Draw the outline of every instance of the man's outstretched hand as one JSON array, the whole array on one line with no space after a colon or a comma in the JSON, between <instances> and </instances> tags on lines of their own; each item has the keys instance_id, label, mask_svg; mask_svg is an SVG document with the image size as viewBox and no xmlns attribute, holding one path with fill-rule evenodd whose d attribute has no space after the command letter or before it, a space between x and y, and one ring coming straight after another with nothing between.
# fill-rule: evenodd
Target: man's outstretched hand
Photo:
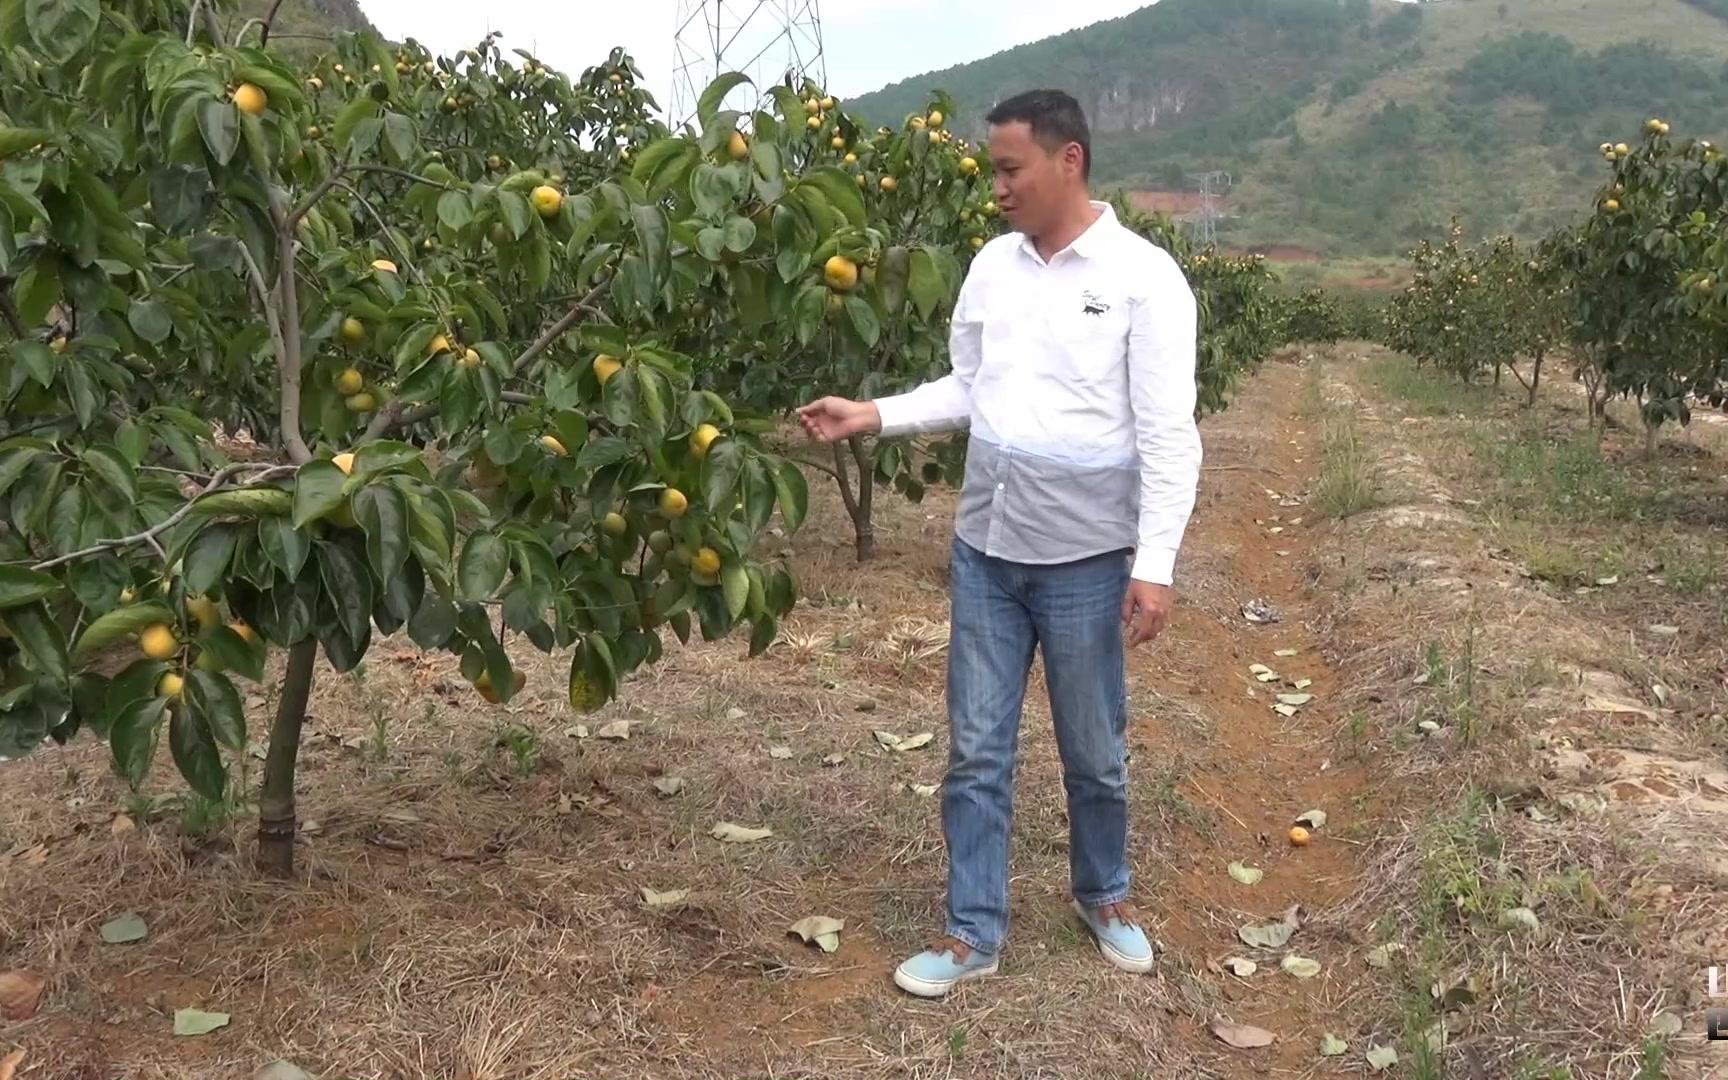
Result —
<instances>
[{"instance_id":1,"label":"man's outstretched hand","mask_svg":"<svg viewBox=\"0 0 1728 1080\"><path fill-rule=\"evenodd\" d=\"M876 432L881 429L881 418L876 404L868 401L859 402L836 396L830 396L816 400L799 408L799 420L810 438L827 443L836 442L856 434Z\"/></svg>"},{"instance_id":2,"label":"man's outstretched hand","mask_svg":"<svg viewBox=\"0 0 1728 1080\"><path fill-rule=\"evenodd\" d=\"M1129 630L1129 646L1133 647L1156 638L1168 624L1175 601L1175 591L1169 586L1131 578L1123 604L1122 615L1124 624Z\"/></svg>"}]
</instances>

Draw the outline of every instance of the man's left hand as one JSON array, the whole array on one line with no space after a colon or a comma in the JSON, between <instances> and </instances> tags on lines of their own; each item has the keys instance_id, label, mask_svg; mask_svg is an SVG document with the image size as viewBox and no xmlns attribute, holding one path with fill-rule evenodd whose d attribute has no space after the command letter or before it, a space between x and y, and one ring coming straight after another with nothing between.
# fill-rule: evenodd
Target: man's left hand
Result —
<instances>
[{"instance_id":1,"label":"man's left hand","mask_svg":"<svg viewBox=\"0 0 1728 1080\"><path fill-rule=\"evenodd\" d=\"M1175 601L1175 590L1170 586L1132 579L1123 603L1122 620L1129 631L1129 646L1133 647L1156 638L1168 624Z\"/></svg>"}]
</instances>

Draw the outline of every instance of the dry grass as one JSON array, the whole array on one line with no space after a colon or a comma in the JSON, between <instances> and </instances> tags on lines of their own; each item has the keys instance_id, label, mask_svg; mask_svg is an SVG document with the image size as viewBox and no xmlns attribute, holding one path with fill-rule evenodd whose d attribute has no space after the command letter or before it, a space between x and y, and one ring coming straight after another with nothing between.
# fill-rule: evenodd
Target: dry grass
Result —
<instances>
[{"instance_id":1,"label":"dry grass","mask_svg":"<svg viewBox=\"0 0 1728 1080\"><path fill-rule=\"evenodd\" d=\"M1723 808L1710 790L1689 793L1659 779L1645 788L1567 765L1581 747L1616 761L1615 746L1651 748L1653 778L1700 756L1699 719L1727 708L1720 597L1685 576L1680 589L1650 565L1653 550L1676 550L1688 572L1710 540L1682 522L1724 476L1720 457L1685 455L1647 466L1629 458L1613 433L1600 456L1556 468L1554 454L1568 454L1568 395L1552 389L1535 417L1522 416L1509 397L1413 425L1405 412L1427 395L1385 397L1389 358L1370 349L1366 365L1335 364L1326 397L1353 401L1364 442L1415 496L1411 504L1361 516L1340 528L1360 541L1348 557L1317 567L1320 585L1338 592L1325 632L1344 660L1343 704L1356 723L1340 734L1434 797L1428 813L1407 821L1406 837L1375 848L1374 886L1332 916L1376 914L1377 931L1406 945L1408 960L1381 1005L1404 1018L1406 1063L1415 1076L1639 1077L1704 1075L1696 1040L1699 975L1722 942L1699 939L1699 928L1723 923L1719 845L1696 841L1721 834ZM1638 486L1667 487L1668 520L1653 527L1645 514L1602 512ZM1475 1003L1442 1011L1427 992L1431 983L1474 974L1482 984ZM1531 907L1543 924L1540 935L1507 934L1495 921L1511 907ZM1635 553L1621 582L1596 587L1597 562L1614 549ZM1651 1018L1664 1010L1684 1018L1684 1041L1651 1037ZM1421 1050L1421 1034L1444 1013L1451 1041L1438 1055ZM1652 709L1647 687L1672 681L1670 709ZM1684 625L1676 639L1653 638L1644 628L1657 621ZM1560 554L1586 562L1560 575L1551 564ZM1430 735L1416 728L1424 718L1442 725Z\"/></svg>"},{"instance_id":2,"label":"dry grass","mask_svg":"<svg viewBox=\"0 0 1728 1080\"><path fill-rule=\"evenodd\" d=\"M1702 935L1726 916L1702 849L1675 838L1719 835L1693 802L1611 803L1600 819L1567 811L1559 800L1612 779L1562 767L1561 750L1639 743L1683 750L1724 708L1718 672L1728 670L1708 602L1653 582L1581 595L1529 577L1498 541L1472 442L1447 418L1418 427L1356 380L1349 349L1333 350L1316 395L1353 415L1363 456L1409 501L1332 523L1312 513L1322 431L1303 410L1300 372L1276 364L1206 428L1209 470L1180 572L1184 602L1172 632L1131 666L1131 854L1140 900L1165 951L1158 978L1130 979L1109 971L1066 908L1067 817L1039 671L1029 687L1015 812L1013 932L1001 975L933 1005L896 993L887 972L941 923L943 863L939 801L911 789L943 778L948 503L883 504L878 561L854 564L840 508L825 491L795 549L802 600L766 657L746 663L742 641L674 648L598 718L636 720L627 742L578 738L562 706L560 662L527 651L528 691L506 707L484 708L450 662L386 642L358 678L321 678L302 766L302 880L277 886L250 874L246 810L129 799L89 741L0 767L0 969L25 966L50 978L47 1006L34 1020L0 1023L0 1047L27 1047L26 1080L240 1076L280 1056L327 1075L364 1078L768 1077L1218 1077L1309 1074L1320 1030L1397 1043L1415 1069L1427 978L1469 970L1488 979L1478 1004L1451 1012L1446 1075L1547 1077L1517 1070L1569 1062L1575 1077L1630 1077L1648 1016L1679 1001L1724 943ZM1211 967L1241 947L1234 931L1297 902L1308 912L1296 946L1325 963L1324 976L1300 986L1269 963L1246 983ZM1298 651L1278 666L1315 679L1318 703L1290 721L1272 715L1245 666L1286 645ZM1256 1055L1225 1051L1203 1029L1214 1014L1273 1027L1281 1042ZM1602 687L1631 700L1655 680L1672 689L1675 707L1653 719L1585 708ZM828 957L784 934L791 921L818 912L847 920L840 952ZM230 1011L233 1025L201 1040L169 1035L176 1007ZM1549 934L1536 942L1492 931L1492 918L1514 899L1536 910ZM152 936L135 946L103 946L95 927L124 909L143 914ZM1310 849L1267 842L1311 805L1334 818ZM1377 973L1359 956L1386 939L1407 943L1412 967ZM707 833L721 819L775 830L759 845L722 845ZM1247 627L1237 609L1249 596L1269 597L1286 615L1276 626ZM870 733L935 733L925 750L890 754ZM679 907L647 909L641 888L692 890ZM1251 891L1222 873L1237 858L1267 870ZM1678 638L1639 636L1659 606ZM1271 537L1271 514L1311 519ZM670 775L686 786L668 799L652 783ZM247 703L255 725L271 704L263 692ZM177 792L165 763L149 790Z\"/></svg>"}]
</instances>

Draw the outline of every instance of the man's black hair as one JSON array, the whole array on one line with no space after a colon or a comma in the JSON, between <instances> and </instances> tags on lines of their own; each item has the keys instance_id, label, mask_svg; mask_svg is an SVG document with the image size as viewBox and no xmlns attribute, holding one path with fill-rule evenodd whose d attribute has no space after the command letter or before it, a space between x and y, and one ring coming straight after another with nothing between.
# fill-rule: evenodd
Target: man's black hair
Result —
<instances>
[{"instance_id":1,"label":"man's black hair","mask_svg":"<svg viewBox=\"0 0 1728 1080\"><path fill-rule=\"evenodd\" d=\"M1019 93L998 103L986 116L987 124L998 125L1013 122L1027 122L1033 136L1047 151L1054 153L1070 142L1078 143L1082 152L1082 176L1089 179L1091 156L1089 127L1079 103L1068 92L1052 89L1039 89Z\"/></svg>"}]
</instances>

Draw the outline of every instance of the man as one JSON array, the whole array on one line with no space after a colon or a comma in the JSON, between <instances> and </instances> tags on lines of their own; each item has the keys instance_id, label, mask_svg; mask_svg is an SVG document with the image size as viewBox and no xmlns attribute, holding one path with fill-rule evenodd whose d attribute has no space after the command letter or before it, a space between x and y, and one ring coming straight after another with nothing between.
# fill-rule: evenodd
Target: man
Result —
<instances>
[{"instance_id":1,"label":"man","mask_svg":"<svg viewBox=\"0 0 1728 1080\"><path fill-rule=\"evenodd\" d=\"M1066 93L1039 89L1002 101L987 116L995 198L1015 232L994 239L976 254L951 318L951 374L904 394L863 402L828 396L801 408L801 422L812 437L829 442L865 431L893 435L970 428L970 442L951 555L951 635L947 688L951 744L942 808L949 863L946 932L896 970L895 983L912 994L939 998L963 980L995 973L1007 926L1012 785L1021 709L1034 648L1041 650L1067 797L1073 903L1111 964L1134 973L1153 969L1153 949L1127 902L1126 696L1122 621L1133 646L1157 637L1171 616L1173 563L1194 503L1201 453L1195 420L1196 306L1183 272L1166 252L1121 226L1109 205L1089 198L1090 136L1079 105Z\"/></svg>"}]
</instances>

